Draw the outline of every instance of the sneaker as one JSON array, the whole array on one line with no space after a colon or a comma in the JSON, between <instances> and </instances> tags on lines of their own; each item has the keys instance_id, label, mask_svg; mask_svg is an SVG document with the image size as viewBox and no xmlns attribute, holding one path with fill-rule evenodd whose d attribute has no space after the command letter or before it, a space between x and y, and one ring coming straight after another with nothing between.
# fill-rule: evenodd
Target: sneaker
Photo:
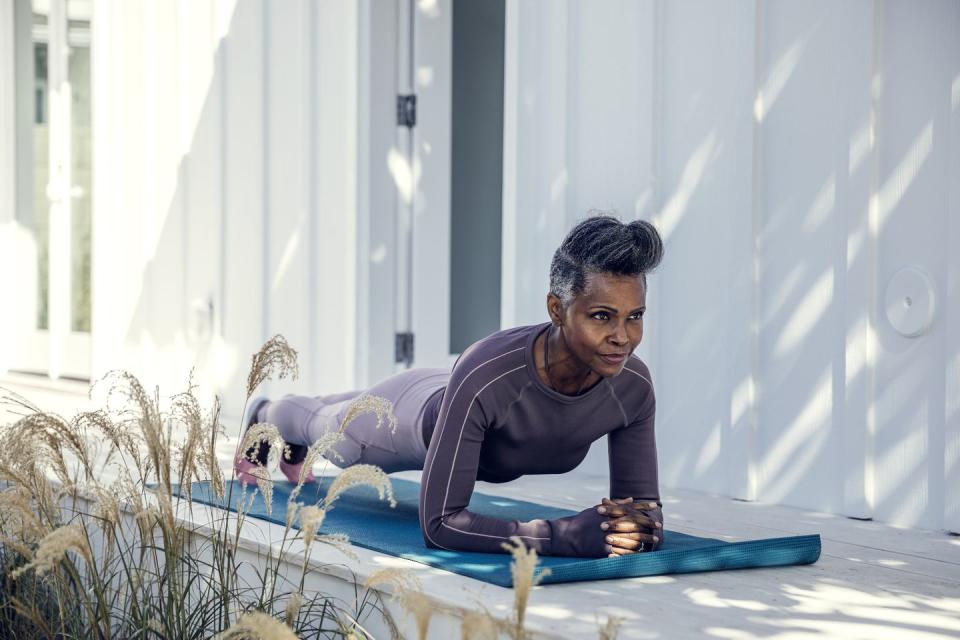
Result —
<instances>
[{"instance_id":1,"label":"sneaker","mask_svg":"<svg viewBox=\"0 0 960 640\"><path fill-rule=\"evenodd\" d=\"M234 468L236 479L245 484L255 485L258 479L249 472L259 466L265 466L269 450L269 444L261 443L255 463L247 457L252 453L252 447L244 452L239 452L239 447L243 440L242 434L234 460ZM258 411L261 405L269 400L264 396L259 396L250 400L242 420L243 433L256 421Z\"/></svg>"}]
</instances>

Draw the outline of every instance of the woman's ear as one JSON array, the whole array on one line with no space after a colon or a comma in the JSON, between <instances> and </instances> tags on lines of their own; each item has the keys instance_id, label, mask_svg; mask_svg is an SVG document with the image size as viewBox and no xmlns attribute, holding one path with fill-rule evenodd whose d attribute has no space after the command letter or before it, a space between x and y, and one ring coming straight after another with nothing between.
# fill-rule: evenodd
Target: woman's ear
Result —
<instances>
[{"instance_id":1,"label":"woman's ear","mask_svg":"<svg viewBox=\"0 0 960 640\"><path fill-rule=\"evenodd\" d=\"M559 297L552 293L548 293L547 300L547 309L552 323L556 326L563 326L564 310L562 302Z\"/></svg>"}]
</instances>

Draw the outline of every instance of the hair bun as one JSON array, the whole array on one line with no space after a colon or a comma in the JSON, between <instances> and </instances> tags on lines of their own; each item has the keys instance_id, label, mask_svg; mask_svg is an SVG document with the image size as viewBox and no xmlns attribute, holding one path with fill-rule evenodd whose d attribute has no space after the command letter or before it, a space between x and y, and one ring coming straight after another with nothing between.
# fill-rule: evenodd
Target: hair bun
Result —
<instances>
[{"instance_id":1,"label":"hair bun","mask_svg":"<svg viewBox=\"0 0 960 640\"><path fill-rule=\"evenodd\" d=\"M654 270L662 260L664 250L661 236L654 226L650 222L643 220L635 220L630 222L626 226L631 232L638 247L638 251L644 258L645 267L644 271Z\"/></svg>"}]
</instances>

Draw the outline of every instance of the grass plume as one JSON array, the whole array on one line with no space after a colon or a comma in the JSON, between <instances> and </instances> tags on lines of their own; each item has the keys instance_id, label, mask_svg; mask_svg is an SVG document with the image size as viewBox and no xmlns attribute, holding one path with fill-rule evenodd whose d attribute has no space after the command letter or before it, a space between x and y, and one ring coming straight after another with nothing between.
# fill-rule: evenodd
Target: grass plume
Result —
<instances>
[{"instance_id":1,"label":"grass plume","mask_svg":"<svg viewBox=\"0 0 960 640\"><path fill-rule=\"evenodd\" d=\"M298 379L299 373L297 358L297 352L289 346L285 338L281 335L274 335L252 356L251 365L247 380L246 397L249 399L262 382L269 378L283 379L288 377L294 380Z\"/></svg>"},{"instance_id":2,"label":"grass plume","mask_svg":"<svg viewBox=\"0 0 960 640\"><path fill-rule=\"evenodd\" d=\"M239 618L237 622L226 631L218 636L218 640L297 640L298 637L291 628L266 614L258 611L254 611L245 614Z\"/></svg>"},{"instance_id":3,"label":"grass plume","mask_svg":"<svg viewBox=\"0 0 960 640\"><path fill-rule=\"evenodd\" d=\"M514 608L514 622L513 637L517 640L527 637L524 627L525 623L525 615L531 590L542 578L550 574L550 569L546 568L537 573L538 556L535 549L526 547L518 536L510 536L511 543L503 543L501 546L512 554L511 571L515 599Z\"/></svg>"}]
</instances>

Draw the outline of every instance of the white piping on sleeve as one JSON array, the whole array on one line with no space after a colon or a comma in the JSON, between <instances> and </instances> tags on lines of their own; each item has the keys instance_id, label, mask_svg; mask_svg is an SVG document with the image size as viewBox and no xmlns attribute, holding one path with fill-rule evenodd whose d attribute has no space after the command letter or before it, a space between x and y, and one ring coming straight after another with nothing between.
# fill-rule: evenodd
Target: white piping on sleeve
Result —
<instances>
[{"instance_id":1,"label":"white piping on sleeve","mask_svg":"<svg viewBox=\"0 0 960 640\"><path fill-rule=\"evenodd\" d=\"M482 536L486 537L495 538L502 540L506 539L505 537L488 534L484 534L480 533L461 530L446 524L447 523L442 523L443 526L449 529L462 533L472 535ZM514 536L520 538L538 540L550 540L550 537L518 536Z\"/></svg>"},{"instance_id":2,"label":"white piping on sleeve","mask_svg":"<svg viewBox=\"0 0 960 640\"><path fill-rule=\"evenodd\" d=\"M526 348L522 346L494 357L478 365L464 376L451 398L450 402L448 406L452 406L460 390L467 379L482 367L496 360ZM426 521L425 509L421 509L420 518L421 528L424 534L430 542L443 549L452 550L442 546L430 537ZM422 478L422 482L424 486L424 504L427 504L427 493L429 490L429 480L433 465L432 463L429 468L425 469ZM437 435L437 440L439 443L447 422L445 415L443 422L440 426L440 431Z\"/></svg>"},{"instance_id":3,"label":"white piping on sleeve","mask_svg":"<svg viewBox=\"0 0 960 640\"><path fill-rule=\"evenodd\" d=\"M642 379L647 382L651 389L653 388L652 382L649 379L638 372L625 366L623 370L629 371Z\"/></svg>"},{"instance_id":4,"label":"white piping on sleeve","mask_svg":"<svg viewBox=\"0 0 960 640\"><path fill-rule=\"evenodd\" d=\"M616 394L612 384L611 385L608 379L604 379L604 383L605 382L610 394L617 404L621 412L624 422L624 427L628 426L629 421L622 403Z\"/></svg>"},{"instance_id":5,"label":"white piping on sleeve","mask_svg":"<svg viewBox=\"0 0 960 640\"><path fill-rule=\"evenodd\" d=\"M446 505L449 495L449 490L452 483L452 475L455 467L460 445L462 441L462 437L465 430L465 425L472 407L476 401L477 397L489 386L501 378L520 369L526 368L526 364L522 365L501 374L482 387L473 397L467 408L461 428L452 462L444 499L441 510L441 522L446 513Z\"/></svg>"}]
</instances>

